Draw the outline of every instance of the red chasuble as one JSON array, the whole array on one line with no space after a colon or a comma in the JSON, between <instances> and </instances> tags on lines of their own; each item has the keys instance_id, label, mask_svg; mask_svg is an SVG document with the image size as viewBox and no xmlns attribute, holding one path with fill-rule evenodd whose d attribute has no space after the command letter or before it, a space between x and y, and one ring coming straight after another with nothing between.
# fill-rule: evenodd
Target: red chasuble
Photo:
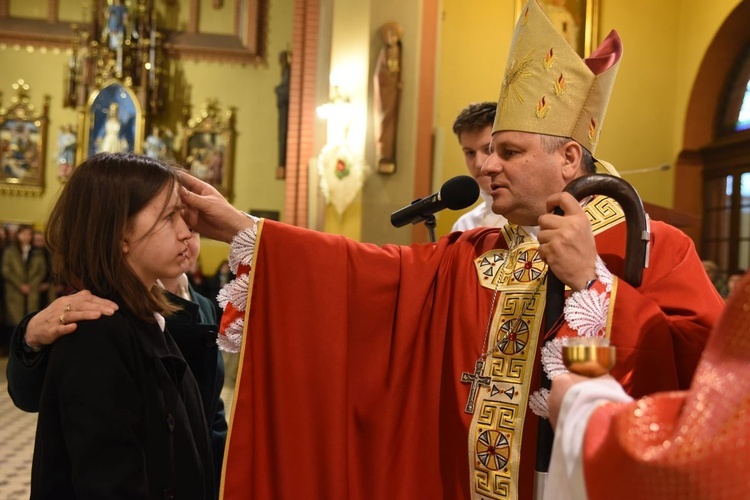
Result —
<instances>
[{"instance_id":1,"label":"red chasuble","mask_svg":"<svg viewBox=\"0 0 750 500\"><path fill-rule=\"evenodd\" d=\"M471 372L483 349L493 290L481 286L475 259L496 248L507 248L503 230L486 228L447 235L436 244L380 247L264 220L259 227L252 270L240 364L225 460L222 493L224 499L390 500L403 499L469 499L474 481L469 472L469 428L472 416L464 411L470 387L460 382L462 372ZM651 263L638 290L616 279L617 293L612 295L610 339L623 353L613 373L635 397L659 390L687 387L710 328L724 304L711 285L689 239L678 230L655 222L652 227ZM519 498L532 498L536 419L528 410L520 465ZM622 272L625 226L619 223L596 237L600 254L614 275Z\"/></svg>"}]
</instances>

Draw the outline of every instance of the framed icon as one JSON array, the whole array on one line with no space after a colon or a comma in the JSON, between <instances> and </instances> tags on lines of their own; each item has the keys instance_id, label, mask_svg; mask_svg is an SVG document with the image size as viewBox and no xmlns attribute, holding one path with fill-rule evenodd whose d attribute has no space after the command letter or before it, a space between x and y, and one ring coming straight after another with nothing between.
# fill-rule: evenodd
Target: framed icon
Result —
<instances>
[{"instance_id":1,"label":"framed icon","mask_svg":"<svg viewBox=\"0 0 750 500\"><path fill-rule=\"evenodd\" d=\"M90 95L83 119L83 135L81 160L102 152L131 152L142 153L143 116L140 103L132 90L118 80L110 80Z\"/></svg>"},{"instance_id":2,"label":"framed icon","mask_svg":"<svg viewBox=\"0 0 750 500\"><path fill-rule=\"evenodd\" d=\"M42 111L38 113L31 101L29 95L29 86L23 79L12 85L17 94L9 107L0 109L0 192L15 194L40 194L44 191L46 147L49 105L50 97L45 95Z\"/></svg>"}]
</instances>

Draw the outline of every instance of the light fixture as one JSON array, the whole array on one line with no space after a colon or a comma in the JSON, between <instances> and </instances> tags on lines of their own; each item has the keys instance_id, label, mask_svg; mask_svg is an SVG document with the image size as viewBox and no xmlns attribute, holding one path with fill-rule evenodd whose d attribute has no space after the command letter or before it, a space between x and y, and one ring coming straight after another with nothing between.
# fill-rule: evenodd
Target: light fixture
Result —
<instances>
[{"instance_id":1,"label":"light fixture","mask_svg":"<svg viewBox=\"0 0 750 500\"><path fill-rule=\"evenodd\" d=\"M319 118L329 121L334 121L341 124L348 124L352 113L350 100L349 97L342 94L338 86L333 86L330 101L317 107L316 112Z\"/></svg>"}]
</instances>

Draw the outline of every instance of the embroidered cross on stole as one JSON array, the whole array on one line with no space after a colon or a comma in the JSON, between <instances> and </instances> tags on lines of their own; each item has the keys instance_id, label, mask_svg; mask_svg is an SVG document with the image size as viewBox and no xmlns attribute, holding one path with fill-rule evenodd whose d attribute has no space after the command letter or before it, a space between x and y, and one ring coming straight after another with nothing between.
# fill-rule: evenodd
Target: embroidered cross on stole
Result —
<instances>
[{"instance_id":1,"label":"embroidered cross on stole","mask_svg":"<svg viewBox=\"0 0 750 500\"><path fill-rule=\"evenodd\" d=\"M527 412L529 396L536 388L530 386L545 301L545 266L537 252L538 244L519 227L508 223L503 230L506 243L515 242L511 250L495 249L481 256L475 262L482 286L494 290L498 283L501 290L492 319L489 338L490 348L497 347L487 358L481 375L489 379L489 384L478 387L478 396L469 434L469 460L471 472L472 499L517 499L520 457L523 428L526 418L536 418L532 412Z\"/></svg>"}]
</instances>

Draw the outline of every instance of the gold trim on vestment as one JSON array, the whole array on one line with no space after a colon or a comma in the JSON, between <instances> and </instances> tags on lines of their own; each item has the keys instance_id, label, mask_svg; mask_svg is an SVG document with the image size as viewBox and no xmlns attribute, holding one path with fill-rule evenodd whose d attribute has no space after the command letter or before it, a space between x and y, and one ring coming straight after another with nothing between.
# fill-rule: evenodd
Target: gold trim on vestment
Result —
<instances>
[{"instance_id":1,"label":"gold trim on vestment","mask_svg":"<svg viewBox=\"0 0 750 500\"><path fill-rule=\"evenodd\" d=\"M245 350L248 343L247 339L248 331L248 318L251 307L252 299L252 293L255 270L257 269L256 262L260 253L259 249L263 227L265 219L260 218L256 220L256 240L249 275L248 293L246 306L243 317L244 322L242 338L232 402L226 440L226 445L224 449L223 462L221 471L222 475L221 479L219 495L220 500L224 499L224 489L227 466L227 462L230 446L233 427L236 421L235 416L235 412L237 408L237 400L240 393L240 386L242 378L243 365Z\"/></svg>"},{"instance_id":2,"label":"gold trim on vestment","mask_svg":"<svg viewBox=\"0 0 750 500\"><path fill-rule=\"evenodd\" d=\"M494 291L498 286L499 294L491 325L489 350L500 341L502 349L494 350L488 358L482 375L491 378L490 387L480 387L470 428L468 448L472 499L516 500L519 494L518 484L523 428L527 417L534 418L533 413L527 411L529 395L539 388L530 386L543 318L546 299L546 269L537 252L538 244L520 227L509 223L501 231L509 249L493 249L474 260L481 286ZM595 197L583 207L591 222L594 234L598 234L624 221L624 216L618 204L609 198ZM506 337L519 317L519 328L510 339ZM611 323L611 315L606 326L609 333ZM533 456L528 461L534 462Z\"/></svg>"}]
</instances>

